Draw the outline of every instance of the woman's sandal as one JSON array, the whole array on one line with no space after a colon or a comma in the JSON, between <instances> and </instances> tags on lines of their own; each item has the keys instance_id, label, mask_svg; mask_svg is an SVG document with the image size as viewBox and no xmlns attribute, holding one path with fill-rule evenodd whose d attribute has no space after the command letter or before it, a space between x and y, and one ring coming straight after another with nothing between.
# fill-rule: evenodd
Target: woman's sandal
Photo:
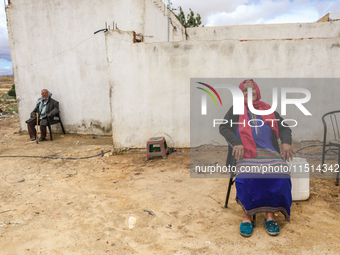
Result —
<instances>
[{"instance_id":1,"label":"woman's sandal","mask_svg":"<svg viewBox=\"0 0 340 255\"><path fill-rule=\"evenodd\" d=\"M268 234L272 236L278 236L280 231L279 226L276 221L272 220L266 221L266 219L264 219L265 223L266 230Z\"/></svg>"},{"instance_id":2,"label":"woman's sandal","mask_svg":"<svg viewBox=\"0 0 340 255\"><path fill-rule=\"evenodd\" d=\"M240 226L240 234L245 237L250 237L252 235L253 229L253 224L248 222L242 222Z\"/></svg>"},{"instance_id":3,"label":"woman's sandal","mask_svg":"<svg viewBox=\"0 0 340 255\"><path fill-rule=\"evenodd\" d=\"M241 236L247 237L251 236L251 235L253 232L253 230L256 226L256 215L257 214L253 215L253 220L252 218L251 223L247 222L242 222L240 226L240 232Z\"/></svg>"}]
</instances>

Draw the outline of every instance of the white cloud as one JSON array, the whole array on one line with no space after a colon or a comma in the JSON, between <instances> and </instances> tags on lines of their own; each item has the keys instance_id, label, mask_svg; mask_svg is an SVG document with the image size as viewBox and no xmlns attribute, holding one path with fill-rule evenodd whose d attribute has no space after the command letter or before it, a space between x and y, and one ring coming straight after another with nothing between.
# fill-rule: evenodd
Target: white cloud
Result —
<instances>
[{"instance_id":1,"label":"white cloud","mask_svg":"<svg viewBox=\"0 0 340 255\"><path fill-rule=\"evenodd\" d=\"M193 10L195 14L198 13L200 14L202 18L203 24L207 24L207 17L211 14L216 14L220 12L231 12L235 10L239 5L245 4L249 1L247 0L237 0L239 1L231 0L208 0L210 1L202 0L171 0L172 4L173 2L173 7L177 7L180 6L182 7L185 14L189 14L189 7ZM164 1L167 5L167 0L163 0L163 3Z\"/></svg>"},{"instance_id":2,"label":"white cloud","mask_svg":"<svg viewBox=\"0 0 340 255\"><path fill-rule=\"evenodd\" d=\"M284 23L314 22L329 12L334 11L340 11L340 1L334 0L249 0L242 0L238 1L224 0L211 0L207 1L199 0L172 0L174 7L182 6L185 13L187 14L190 7L195 13L199 13L202 17L203 24L206 26L242 25L243 24L261 24Z\"/></svg>"},{"instance_id":3,"label":"white cloud","mask_svg":"<svg viewBox=\"0 0 340 255\"><path fill-rule=\"evenodd\" d=\"M259 4L245 5L240 5L232 12L222 12L208 16L208 21L207 26L228 25L254 24L263 23L266 17L273 17L274 19L276 13L281 13L285 12L287 8L288 0L284 1L277 2L267 1L263 1Z\"/></svg>"},{"instance_id":4,"label":"white cloud","mask_svg":"<svg viewBox=\"0 0 340 255\"><path fill-rule=\"evenodd\" d=\"M11 67L0 67L0 75L13 75L13 71Z\"/></svg>"},{"instance_id":5,"label":"white cloud","mask_svg":"<svg viewBox=\"0 0 340 255\"><path fill-rule=\"evenodd\" d=\"M0 6L0 59L4 59L8 61L11 61L10 55L8 38L7 25L6 16L4 7L4 3L2 1L2 4ZM2 73L1 71L0 74Z\"/></svg>"},{"instance_id":6,"label":"white cloud","mask_svg":"<svg viewBox=\"0 0 340 255\"><path fill-rule=\"evenodd\" d=\"M272 19L268 19L262 23L268 24L283 23L292 23L292 19L293 20L298 23L303 23L314 22L320 18L319 14L316 10L312 9L303 9L305 10L301 10L298 12L287 13L280 15L279 15Z\"/></svg>"}]
</instances>

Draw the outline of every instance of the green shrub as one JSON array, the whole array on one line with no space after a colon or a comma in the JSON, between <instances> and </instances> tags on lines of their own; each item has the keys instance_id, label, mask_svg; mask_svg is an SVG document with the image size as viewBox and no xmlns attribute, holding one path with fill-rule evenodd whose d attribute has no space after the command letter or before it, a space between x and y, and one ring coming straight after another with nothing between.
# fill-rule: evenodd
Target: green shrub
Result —
<instances>
[{"instance_id":1,"label":"green shrub","mask_svg":"<svg viewBox=\"0 0 340 255\"><path fill-rule=\"evenodd\" d=\"M9 90L7 94L10 96L16 97L15 84L13 84L11 89Z\"/></svg>"}]
</instances>

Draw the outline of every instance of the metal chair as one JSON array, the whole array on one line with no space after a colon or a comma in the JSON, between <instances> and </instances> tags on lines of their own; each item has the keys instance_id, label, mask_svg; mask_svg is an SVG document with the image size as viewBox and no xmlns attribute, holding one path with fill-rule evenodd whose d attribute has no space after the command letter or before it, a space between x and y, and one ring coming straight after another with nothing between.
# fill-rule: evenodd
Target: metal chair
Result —
<instances>
[{"instance_id":1,"label":"metal chair","mask_svg":"<svg viewBox=\"0 0 340 255\"><path fill-rule=\"evenodd\" d=\"M52 138L52 134L51 125L57 124L60 123L63 133L64 134L66 134L61 120L60 113L59 111L59 113L55 115L53 120L52 121L48 115L47 117L48 123L48 127L50 134L50 138L51 142L53 140ZM57 119L54 118L59 118Z\"/></svg>"},{"instance_id":2,"label":"metal chair","mask_svg":"<svg viewBox=\"0 0 340 255\"><path fill-rule=\"evenodd\" d=\"M227 170L230 165L230 175L228 187L225 203L225 206L223 207L227 208L230 195L231 188L235 181L234 178L236 175L236 171L234 171L233 172L232 167L236 166L236 161L235 156L232 155L233 147L233 145L228 141L227 140L228 146L228 154L226 164ZM252 220L254 228L256 225L256 214L253 215L253 220Z\"/></svg>"},{"instance_id":3,"label":"metal chair","mask_svg":"<svg viewBox=\"0 0 340 255\"><path fill-rule=\"evenodd\" d=\"M232 156L233 146L228 141L228 154L226 164L227 169L230 165L230 169L234 166L236 166L236 160L234 156ZM227 208L228 207L228 203L231 189L231 187L234 183L234 178L236 174L235 172L231 171L230 170L230 175L228 189L225 202L225 206L223 207Z\"/></svg>"},{"instance_id":4,"label":"metal chair","mask_svg":"<svg viewBox=\"0 0 340 255\"><path fill-rule=\"evenodd\" d=\"M338 164L340 167L340 134L339 129L338 118L340 121L340 110L336 111L328 112L322 116L322 119L324 127L323 147L322 160L322 171L324 167L325 157L325 156L328 151L338 154ZM331 126L334 132L328 132L334 137L330 137L330 139L328 139L328 144L327 141L327 122L332 125ZM339 186L339 169L338 169L335 186ZM326 147L327 146L330 148L326 149Z\"/></svg>"}]
</instances>

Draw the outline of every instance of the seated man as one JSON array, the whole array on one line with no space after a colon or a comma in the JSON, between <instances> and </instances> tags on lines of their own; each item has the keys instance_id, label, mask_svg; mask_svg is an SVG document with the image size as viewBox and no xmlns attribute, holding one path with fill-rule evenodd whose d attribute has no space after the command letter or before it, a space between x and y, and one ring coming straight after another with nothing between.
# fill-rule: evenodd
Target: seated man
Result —
<instances>
[{"instance_id":1,"label":"seated man","mask_svg":"<svg viewBox=\"0 0 340 255\"><path fill-rule=\"evenodd\" d=\"M53 120L54 116L59 113L59 102L51 98L52 94L46 89L43 89L41 92L42 97L39 98L35 107L31 114L31 118L26 121L28 127L28 131L30 136L31 141L32 141L36 140L37 134L36 135L35 125L37 124L37 120L36 118L38 113L39 120L38 118L38 122L40 125L41 137L38 141L46 141L46 127L48 124L47 116L48 117L52 120Z\"/></svg>"}]
</instances>

